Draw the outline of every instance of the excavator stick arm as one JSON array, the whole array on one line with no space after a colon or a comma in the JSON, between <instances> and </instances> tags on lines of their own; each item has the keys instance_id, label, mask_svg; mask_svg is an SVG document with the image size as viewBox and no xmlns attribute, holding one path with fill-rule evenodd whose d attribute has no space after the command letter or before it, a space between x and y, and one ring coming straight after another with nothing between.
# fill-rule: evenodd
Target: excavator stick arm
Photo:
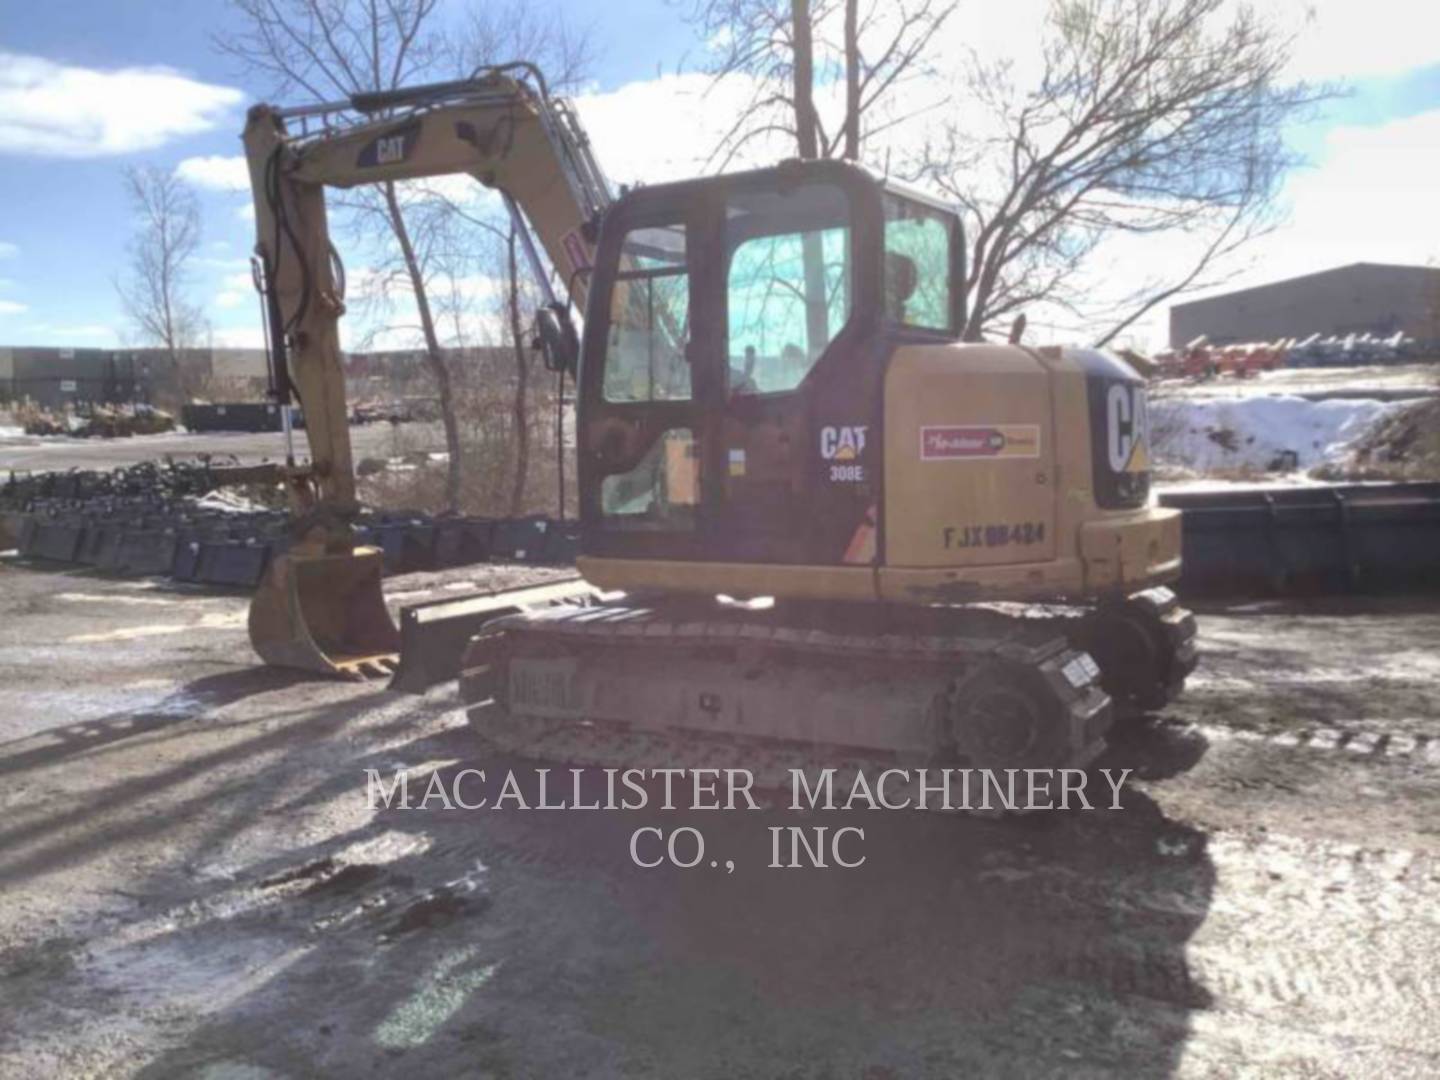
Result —
<instances>
[{"instance_id":1,"label":"excavator stick arm","mask_svg":"<svg viewBox=\"0 0 1440 1080\"><path fill-rule=\"evenodd\" d=\"M252 645L267 662L330 673L372 670L393 660L401 638L383 603L378 556L355 548L350 523L358 512L338 324L345 310L343 279L330 239L324 188L382 184L392 213L402 212L393 184L461 173L501 192L521 229L531 229L564 282L565 300L584 303L599 217L611 198L583 131L566 103L551 98L538 71L526 64L510 64L468 79L294 108L258 105L250 110L243 136L255 206L257 243L278 387L292 388L304 412L311 464L292 491L296 523L291 550L274 560L251 608ZM535 258L532 262L550 299L545 317L566 319L567 306L555 298ZM551 333L546 344L568 339ZM521 237L532 252L528 230Z\"/></svg>"}]
</instances>

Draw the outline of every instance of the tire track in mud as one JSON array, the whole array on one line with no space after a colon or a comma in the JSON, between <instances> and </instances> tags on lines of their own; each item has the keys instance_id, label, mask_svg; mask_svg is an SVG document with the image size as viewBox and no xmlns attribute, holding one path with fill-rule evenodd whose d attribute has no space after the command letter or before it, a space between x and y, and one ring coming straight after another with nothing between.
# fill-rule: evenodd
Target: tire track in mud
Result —
<instances>
[{"instance_id":1,"label":"tire track in mud","mask_svg":"<svg viewBox=\"0 0 1440 1080\"><path fill-rule=\"evenodd\" d=\"M1217 831L1207 837L1204 853L1216 872L1214 892L1205 897L1185 887L1185 875L1136 866L1104 874L1084 873L1065 865L1016 858L1003 872L1012 883L1029 874L1028 886L1052 898L1050 907L1071 903L1106 912L1122 933L1099 943L1061 944L1045 962L1058 978L1075 980L1118 999L1139 999L1233 1018L1238 1040L1251 1041L1257 1022L1328 1045L1333 1055L1357 1039L1418 1054L1420 1060L1440 1063L1440 1047L1427 1020L1440 1005L1440 972L1429 959L1440 924L1440 860L1429 853L1306 839L1282 834ZM1167 920L1202 920L1181 951L1155 935ZM1199 852L1175 852L1177 864Z\"/></svg>"},{"instance_id":2,"label":"tire track in mud","mask_svg":"<svg viewBox=\"0 0 1440 1080\"><path fill-rule=\"evenodd\" d=\"M1142 941L1123 941L1052 952L1051 969L1056 976L1082 980L1092 988L1103 988L1115 997L1139 997L1186 1008L1249 1012L1302 1007L1342 1020L1369 1019L1356 1016L1359 1006L1378 1013L1407 1001L1432 1013L1440 994L1440 981L1421 960L1411 971L1357 970L1354 956L1333 957L1301 947L1272 947L1250 960L1215 952L1203 946L1192 946L1181 956L1168 946L1154 946Z\"/></svg>"},{"instance_id":3,"label":"tire track in mud","mask_svg":"<svg viewBox=\"0 0 1440 1080\"><path fill-rule=\"evenodd\" d=\"M1350 755L1357 759L1401 760L1440 768L1440 736L1426 736L1385 728L1435 726L1437 720L1420 718L1379 721L1357 720L1266 731L1166 716L1158 724L1169 733L1183 738L1199 736L1214 742L1240 742L1260 744L1277 749Z\"/></svg>"},{"instance_id":4,"label":"tire track in mud","mask_svg":"<svg viewBox=\"0 0 1440 1080\"><path fill-rule=\"evenodd\" d=\"M1015 856L996 860L979 878L995 875L1009 881L1033 878L1033 886L1071 902L1108 910L1141 920L1179 916L1233 921L1237 926L1261 927L1274 936L1305 932L1296 920L1347 921L1373 929L1396 925L1421 929L1440 928L1440 856L1404 849L1370 848L1342 842L1320 841L1273 833L1252 834L1215 830L1205 839L1203 856L1212 864L1219 884L1208 896L1191 895L1178 875L1165 872L1164 863L1173 858L1178 868L1201 853L1156 845L1163 862L1098 874L1066 865Z\"/></svg>"},{"instance_id":5,"label":"tire track in mud","mask_svg":"<svg viewBox=\"0 0 1440 1080\"><path fill-rule=\"evenodd\" d=\"M1181 1008L1264 1016L1286 1028L1323 1023L1336 1029L1322 1039L1367 1038L1406 1041L1405 1016L1440 1006L1440 972L1429 963L1427 945L1440 929L1440 858L1425 852L1315 840L1282 834L1215 831L1187 850L1159 843L1156 860L1097 869L996 847L974 877L977 894L991 889L1067 918L1087 909L1117 931L1100 943L1047 941L1019 963L1084 985L1084 992L1121 1001L1138 998ZM487 849L488 865L563 879L615 872L617 855L603 846L547 843L541 830L526 829L524 839ZM1185 866L1201 856L1214 865L1215 887L1203 896ZM1197 933L1178 950L1166 929L1198 921Z\"/></svg>"}]
</instances>

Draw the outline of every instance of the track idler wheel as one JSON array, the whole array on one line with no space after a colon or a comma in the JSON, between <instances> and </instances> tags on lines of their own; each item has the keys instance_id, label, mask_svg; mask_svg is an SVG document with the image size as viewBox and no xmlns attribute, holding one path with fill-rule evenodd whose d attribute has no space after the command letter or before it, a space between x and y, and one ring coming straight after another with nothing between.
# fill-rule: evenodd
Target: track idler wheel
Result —
<instances>
[{"instance_id":1,"label":"track idler wheel","mask_svg":"<svg viewBox=\"0 0 1440 1080\"><path fill-rule=\"evenodd\" d=\"M383 554L378 548L361 547L348 554L280 554L273 559L250 605L248 624L251 643L265 663L332 675L389 676L398 659L401 637L386 607L382 588Z\"/></svg>"},{"instance_id":2,"label":"track idler wheel","mask_svg":"<svg viewBox=\"0 0 1440 1080\"><path fill-rule=\"evenodd\" d=\"M1089 652L1101 669L1100 683L1123 713L1152 712L1165 706L1178 695L1198 659L1195 646L1196 624L1193 614L1179 606L1173 592L1165 588L1154 588L1102 606L1082 619L1070 636L1073 643Z\"/></svg>"},{"instance_id":3,"label":"track idler wheel","mask_svg":"<svg viewBox=\"0 0 1440 1080\"><path fill-rule=\"evenodd\" d=\"M991 660L955 688L949 711L948 752L971 767L996 770L1077 767L1086 763L1103 748L1103 737L1110 724L1111 702L1093 681L1096 667L1091 660L1063 645L1052 658L1040 665L1005 659Z\"/></svg>"}]
</instances>

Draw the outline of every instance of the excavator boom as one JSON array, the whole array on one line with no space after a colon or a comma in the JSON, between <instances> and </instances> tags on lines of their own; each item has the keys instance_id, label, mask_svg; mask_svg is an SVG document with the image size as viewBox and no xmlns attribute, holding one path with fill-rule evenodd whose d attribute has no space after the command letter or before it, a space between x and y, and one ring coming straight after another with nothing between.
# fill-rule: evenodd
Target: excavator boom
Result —
<instances>
[{"instance_id":1,"label":"excavator boom","mask_svg":"<svg viewBox=\"0 0 1440 1080\"><path fill-rule=\"evenodd\" d=\"M282 405L297 399L305 415L310 464L285 466L295 517L291 549L272 566L251 605L250 632L256 651L269 662L321 671L359 673L386 668L399 648L399 635L382 602L378 552L354 547L350 523L358 511L338 327L344 309L343 278L329 237L324 188L379 185L391 216L403 213L395 183L465 173L504 197L549 302L536 317L541 336L562 367L575 365L569 304L583 305L600 217L610 200L609 188L570 106L551 97L538 70L522 62L485 70L470 79L353 96L349 100L288 108L260 104L250 110L243 138L252 184L273 383ZM534 248L530 228L561 278L563 299L555 295Z\"/></svg>"}]
</instances>

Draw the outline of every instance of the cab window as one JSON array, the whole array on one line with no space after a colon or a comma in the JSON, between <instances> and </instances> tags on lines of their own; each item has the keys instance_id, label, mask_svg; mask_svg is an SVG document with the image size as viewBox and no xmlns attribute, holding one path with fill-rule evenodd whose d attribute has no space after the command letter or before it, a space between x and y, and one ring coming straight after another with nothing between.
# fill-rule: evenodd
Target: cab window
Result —
<instances>
[{"instance_id":1,"label":"cab window","mask_svg":"<svg viewBox=\"0 0 1440 1080\"><path fill-rule=\"evenodd\" d=\"M686 260L686 235L683 225L632 229L623 239L619 267L612 293L602 381L604 400L616 403L690 399L691 393L690 368L685 354L689 336L689 283Z\"/></svg>"},{"instance_id":2,"label":"cab window","mask_svg":"<svg viewBox=\"0 0 1440 1080\"><path fill-rule=\"evenodd\" d=\"M886 317L895 323L952 334L958 334L952 297L952 273L956 264L954 246L958 242L954 217L892 192L884 194L885 222L884 299Z\"/></svg>"},{"instance_id":3,"label":"cab window","mask_svg":"<svg viewBox=\"0 0 1440 1080\"><path fill-rule=\"evenodd\" d=\"M850 318L852 302L852 251L847 197L837 186L814 183L787 192L743 193L731 198L727 220L731 253L727 275L727 306L729 394L781 393L795 390Z\"/></svg>"}]
</instances>

